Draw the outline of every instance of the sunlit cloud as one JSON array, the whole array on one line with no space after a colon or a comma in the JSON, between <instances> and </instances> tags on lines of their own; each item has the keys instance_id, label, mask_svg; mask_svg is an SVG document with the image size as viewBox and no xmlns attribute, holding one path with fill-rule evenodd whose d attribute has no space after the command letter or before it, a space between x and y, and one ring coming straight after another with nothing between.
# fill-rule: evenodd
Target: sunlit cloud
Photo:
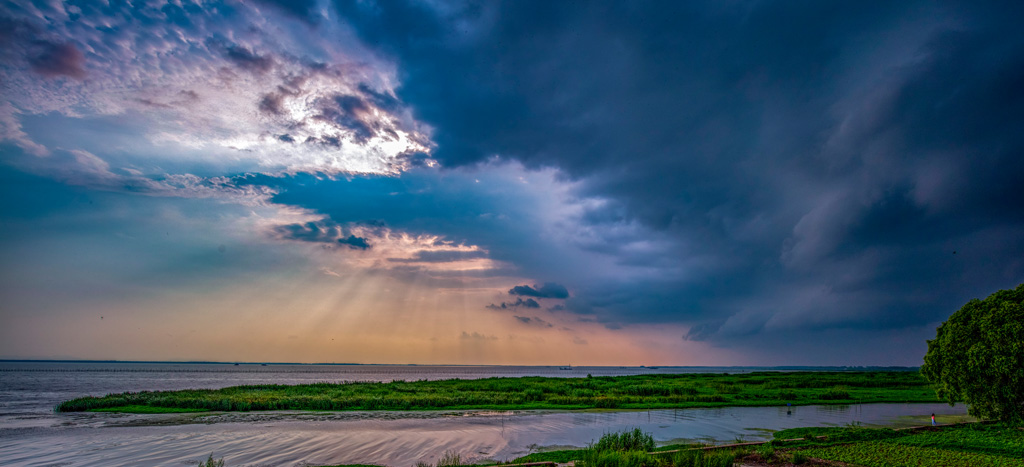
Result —
<instances>
[{"instance_id":1,"label":"sunlit cloud","mask_svg":"<svg viewBox=\"0 0 1024 467\"><path fill-rule=\"evenodd\" d=\"M412 269L431 272L468 273L497 269L503 266L500 262L490 259L486 250L478 246L455 242L433 234L416 234L395 230L386 226L360 223L351 223L344 225L325 219L308 222L273 226L270 230L270 236L285 241L309 242L317 245L321 251L335 251L337 260L349 266L367 270Z\"/></svg>"},{"instance_id":2,"label":"sunlit cloud","mask_svg":"<svg viewBox=\"0 0 1024 467\"><path fill-rule=\"evenodd\" d=\"M0 136L39 156L48 150L25 133L19 121L29 115L61 115L81 120L122 116L146 121L146 133L140 136L154 146L174 146L187 158L195 159L198 153L217 154L255 171L396 174L411 164L429 164L430 129L414 120L410 111L394 95L396 80L393 66L375 59L351 42L345 44L345 32L329 25L312 32L308 27L271 24L259 9L247 3L228 3L234 15L214 21L215 7L182 23L174 5L126 6L101 12L66 4L43 6L21 5L10 9L8 23L25 34L14 35L5 45L0 75L7 86L20 92L8 93L0 117ZM316 36L336 38L337 45Z\"/></svg>"}]
</instances>

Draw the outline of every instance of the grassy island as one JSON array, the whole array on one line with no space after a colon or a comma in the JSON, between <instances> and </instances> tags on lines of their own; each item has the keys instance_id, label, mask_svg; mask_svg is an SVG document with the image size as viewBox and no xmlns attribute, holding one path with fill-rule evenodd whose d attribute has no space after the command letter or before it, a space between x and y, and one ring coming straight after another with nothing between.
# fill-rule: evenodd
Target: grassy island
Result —
<instances>
[{"instance_id":1,"label":"grassy island","mask_svg":"<svg viewBox=\"0 0 1024 467\"><path fill-rule=\"evenodd\" d=\"M122 393L96 397L83 397L63 402L56 407L57 412L108 411L148 413L181 411L354 410L512 410L541 409L571 410L586 409L656 409L731 406L761 406L898 402L937 402L934 390L919 373L911 371L874 371L870 372L761 372L742 374L661 374L626 376L574 378L530 377L376 383L321 383L301 385L250 385L211 390L192 390Z\"/></svg>"}]
</instances>

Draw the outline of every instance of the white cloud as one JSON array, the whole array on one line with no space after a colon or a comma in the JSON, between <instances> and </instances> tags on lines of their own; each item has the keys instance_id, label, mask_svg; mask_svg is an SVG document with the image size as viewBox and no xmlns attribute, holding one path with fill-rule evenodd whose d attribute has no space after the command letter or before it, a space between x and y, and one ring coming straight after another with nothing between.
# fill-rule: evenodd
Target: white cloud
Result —
<instances>
[{"instance_id":1,"label":"white cloud","mask_svg":"<svg viewBox=\"0 0 1024 467\"><path fill-rule=\"evenodd\" d=\"M415 121L409 110L394 98L395 67L366 53L339 25L323 23L314 30L296 21L275 17L273 23L251 4L229 2L231 16L210 5L178 22L170 5L125 6L119 11L100 13L59 4L42 7L18 5L9 12L25 37L14 41L0 62L0 77L10 91L0 113L0 137L13 142L32 154L42 155L47 151L24 132L18 116L54 114L83 119L117 116L146 120L145 134L136 135L142 146L170 146L183 156L196 153L226 157L250 171L396 174L406 168L406 154L430 151L429 128ZM44 76L33 63L42 53L36 43L59 44L73 48L82 58L83 78L61 75L59 70ZM78 150L73 138L61 144ZM144 150L135 157L145 160Z\"/></svg>"},{"instance_id":2,"label":"white cloud","mask_svg":"<svg viewBox=\"0 0 1024 467\"><path fill-rule=\"evenodd\" d=\"M23 130L15 108L8 102L0 102L0 141L6 140L13 143L28 153L37 156L45 156L49 154L49 150L44 146L33 141Z\"/></svg>"}]
</instances>

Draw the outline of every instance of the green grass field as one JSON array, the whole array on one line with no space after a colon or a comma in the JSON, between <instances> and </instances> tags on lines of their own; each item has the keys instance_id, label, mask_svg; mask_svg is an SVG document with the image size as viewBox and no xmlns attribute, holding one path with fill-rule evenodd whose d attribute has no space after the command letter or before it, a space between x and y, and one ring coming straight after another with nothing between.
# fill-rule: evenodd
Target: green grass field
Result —
<instances>
[{"instance_id":1,"label":"green grass field","mask_svg":"<svg viewBox=\"0 0 1024 467\"><path fill-rule=\"evenodd\" d=\"M239 386L215 390L193 390L112 394L101 397L84 397L63 402L55 408L59 413L96 410L136 412L158 408L215 411L288 410L454 410L477 409L503 410L550 409L645 409L732 406L761 406L895 402L933 402L937 400L932 388L916 371L886 372L766 372L743 374L693 374L571 378L531 377L377 383Z\"/></svg>"},{"instance_id":2,"label":"green grass field","mask_svg":"<svg viewBox=\"0 0 1024 467\"><path fill-rule=\"evenodd\" d=\"M594 443L589 449L566 450L532 454L510 461L511 464L544 461L560 462L579 461L577 465L609 467L675 467L697 465L732 465L730 460L759 465L804 465L815 459L815 465L879 467L1024 467L1024 431L1017 427L995 424L973 423L916 430L873 429L854 427L799 428L776 432L774 442L758 446L731 448L706 452L692 450L693 446L678 446L681 452L661 454L617 449L600 449L600 442ZM807 437L797 441L780 441L786 439ZM658 450L673 448L666 446Z\"/></svg>"},{"instance_id":3,"label":"green grass field","mask_svg":"<svg viewBox=\"0 0 1024 467\"><path fill-rule=\"evenodd\" d=\"M825 435L827 439L810 439L793 442L775 442L775 446L792 454L799 453L807 457L868 467L1024 467L1024 432L1020 428L998 424L965 424L916 431L855 428L835 428L786 430L775 434L777 439L805 436Z\"/></svg>"}]
</instances>

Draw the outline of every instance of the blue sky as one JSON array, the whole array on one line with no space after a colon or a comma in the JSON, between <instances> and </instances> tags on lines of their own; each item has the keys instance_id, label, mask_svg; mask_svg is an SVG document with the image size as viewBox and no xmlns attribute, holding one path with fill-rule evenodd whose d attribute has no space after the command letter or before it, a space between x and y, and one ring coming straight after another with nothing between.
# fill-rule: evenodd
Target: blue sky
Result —
<instances>
[{"instance_id":1,"label":"blue sky","mask_svg":"<svg viewBox=\"0 0 1024 467\"><path fill-rule=\"evenodd\" d=\"M294 361L301 362L667 365L918 365L936 326L965 302L1024 282L1024 35L1016 23L1021 8L997 2L680 2L264 2L4 2L0 8L0 324L0 358Z\"/></svg>"}]
</instances>

